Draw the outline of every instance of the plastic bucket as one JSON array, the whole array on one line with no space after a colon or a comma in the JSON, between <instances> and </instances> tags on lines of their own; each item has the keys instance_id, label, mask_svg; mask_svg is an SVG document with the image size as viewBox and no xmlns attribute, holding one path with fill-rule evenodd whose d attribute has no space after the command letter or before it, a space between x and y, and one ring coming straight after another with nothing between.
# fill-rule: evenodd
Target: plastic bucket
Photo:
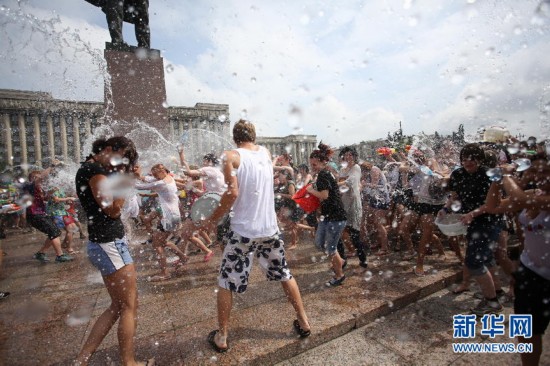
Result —
<instances>
[{"instance_id":1,"label":"plastic bucket","mask_svg":"<svg viewBox=\"0 0 550 366\"><path fill-rule=\"evenodd\" d=\"M307 192L307 188L312 184L308 184L296 192L292 198L306 213L310 213L318 209L320 205L319 199L315 196Z\"/></svg>"},{"instance_id":2,"label":"plastic bucket","mask_svg":"<svg viewBox=\"0 0 550 366\"><path fill-rule=\"evenodd\" d=\"M462 215L458 214L448 214L438 217L435 221L435 223L443 234L447 236L453 236L466 235L467 230L467 226L463 225L461 221Z\"/></svg>"},{"instance_id":3,"label":"plastic bucket","mask_svg":"<svg viewBox=\"0 0 550 366\"><path fill-rule=\"evenodd\" d=\"M221 196L216 193L211 192L205 194L197 199L193 204L191 208L190 213L191 218L194 223L199 224L200 222L209 218L219 206L221 200Z\"/></svg>"}]
</instances>

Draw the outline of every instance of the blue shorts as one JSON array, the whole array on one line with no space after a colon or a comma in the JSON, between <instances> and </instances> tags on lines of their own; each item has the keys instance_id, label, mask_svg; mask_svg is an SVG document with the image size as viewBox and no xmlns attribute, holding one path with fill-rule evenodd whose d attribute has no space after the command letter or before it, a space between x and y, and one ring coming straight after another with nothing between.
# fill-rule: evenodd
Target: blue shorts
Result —
<instances>
[{"instance_id":1,"label":"blue shorts","mask_svg":"<svg viewBox=\"0 0 550 366\"><path fill-rule=\"evenodd\" d=\"M118 239L112 242L102 243L97 243L89 241L87 247L88 258L93 265L100 270L102 276L108 276L125 266L134 262L130 254L126 238L122 239Z\"/></svg>"},{"instance_id":2,"label":"blue shorts","mask_svg":"<svg viewBox=\"0 0 550 366\"><path fill-rule=\"evenodd\" d=\"M316 247L329 255L335 254L337 250L337 246L341 236L346 226L346 221L329 221L323 220L318 222L318 226L316 232L315 241Z\"/></svg>"},{"instance_id":3,"label":"blue shorts","mask_svg":"<svg viewBox=\"0 0 550 366\"><path fill-rule=\"evenodd\" d=\"M63 216L51 216L57 228L62 229L66 228L65 227L65 224L63 218Z\"/></svg>"}]
</instances>

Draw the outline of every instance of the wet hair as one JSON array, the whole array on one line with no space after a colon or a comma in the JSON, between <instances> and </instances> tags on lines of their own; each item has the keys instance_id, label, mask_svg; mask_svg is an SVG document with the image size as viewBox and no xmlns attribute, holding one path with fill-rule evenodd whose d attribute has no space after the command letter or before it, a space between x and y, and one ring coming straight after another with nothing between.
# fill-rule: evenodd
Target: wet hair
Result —
<instances>
[{"instance_id":1,"label":"wet hair","mask_svg":"<svg viewBox=\"0 0 550 366\"><path fill-rule=\"evenodd\" d=\"M31 182L42 173L38 170L32 170L34 171L30 171L28 175L28 180Z\"/></svg>"},{"instance_id":2,"label":"wet hair","mask_svg":"<svg viewBox=\"0 0 550 366\"><path fill-rule=\"evenodd\" d=\"M170 170L163 165L162 163L159 163L152 166L151 170L163 170L168 174L170 174Z\"/></svg>"},{"instance_id":3,"label":"wet hair","mask_svg":"<svg viewBox=\"0 0 550 366\"><path fill-rule=\"evenodd\" d=\"M293 160L292 155L288 153L284 153L279 156L279 157L283 157L284 159L288 160L290 165L292 166Z\"/></svg>"},{"instance_id":4,"label":"wet hair","mask_svg":"<svg viewBox=\"0 0 550 366\"><path fill-rule=\"evenodd\" d=\"M112 151L121 153L122 158L128 159L128 163L124 164L126 171L131 171L138 160L139 156L133 141L123 136L115 136L108 139L101 138L96 140L92 145L92 154L87 157L87 160L98 154L106 148L111 147Z\"/></svg>"},{"instance_id":5,"label":"wet hair","mask_svg":"<svg viewBox=\"0 0 550 366\"><path fill-rule=\"evenodd\" d=\"M359 162L358 161L358 154L355 148L350 146L346 146L341 150L339 154L339 158L341 158L348 152L352 154L355 163Z\"/></svg>"},{"instance_id":6,"label":"wet hair","mask_svg":"<svg viewBox=\"0 0 550 366\"><path fill-rule=\"evenodd\" d=\"M318 146L318 149L312 151L310 155L310 159L316 158L317 159L322 162L328 162L335 151L327 145L320 142Z\"/></svg>"},{"instance_id":7,"label":"wet hair","mask_svg":"<svg viewBox=\"0 0 550 366\"><path fill-rule=\"evenodd\" d=\"M99 154L106 146L106 139L101 138L96 140L92 143L92 154Z\"/></svg>"},{"instance_id":8,"label":"wet hair","mask_svg":"<svg viewBox=\"0 0 550 366\"><path fill-rule=\"evenodd\" d=\"M214 165L218 165L219 164L219 160L213 153L209 153L205 155L204 154L203 160L206 160L210 162Z\"/></svg>"},{"instance_id":9,"label":"wet hair","mask_svg":"<svg viewBox=\"0 0 550 366\"><path fill-rule=\"evenodd\" d=\"M482 163L483 162L485 158L485 154L483 150L478 144L474 143L469 143L471 144L467 144L461 149L460 154L460 161L464 161L466 159L472 159L478 162L478 163Z\"/></svg>"},{"instance_id":10,"label":"wet hair","mask_svg":"<svg viewBox=\"0 0 550 366\"><path fill-rule=\"evenodd\" d=\"M249 142L254 143L256 140L256 133L254 125L251 122L241 119L234 125L233 130L233 138L234 142L238 145L242 143Z\"/></svg>"},{"instance_id":11,"label":"wet hair","mask_svg":"<svg viewBox=\"0 0 550 366\"><path fill-rule=\"evenodd\" d=\"M306 164L301 164L297 167L299 171L300 169L304 170L307 173L309 173L309 166Z\"/></svg>"},{"instance_id":12,"label":"wet hair","mask_svg":"<svg viewBox=\"0 0 550 366\"><path fill-rule=\"evenodd\" d=\"M483 153L485 154L482 164L483 165L488 168L495 168L498 164L498 156L496 152L492 150L487 150Z\"/></svg>"}]
</instances>

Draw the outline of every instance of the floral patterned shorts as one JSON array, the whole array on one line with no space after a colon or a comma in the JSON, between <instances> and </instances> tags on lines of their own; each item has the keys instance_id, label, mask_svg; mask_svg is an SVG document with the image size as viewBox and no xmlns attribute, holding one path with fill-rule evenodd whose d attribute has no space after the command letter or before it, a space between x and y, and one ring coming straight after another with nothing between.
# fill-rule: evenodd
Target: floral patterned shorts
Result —
<instances>
[{"instance_id":1,"label":"floral patterned shorts","mask_svg":"<svg viewBox=\"0 0 550 366\"><path fill-rule=\"evenodd\" d=\"M289 281L292 277L285 258L284 243L280 238L278 233L270 237L258 238L250 239L242 236L230 230L223 239L225 246L218 279L219 286L228 290L239 293L243 293L246 289L248 284L248 279L251 268L253 257L255 255L263 272L266 274L266 278L271 281Z\"/></svg>"}]
</instances>

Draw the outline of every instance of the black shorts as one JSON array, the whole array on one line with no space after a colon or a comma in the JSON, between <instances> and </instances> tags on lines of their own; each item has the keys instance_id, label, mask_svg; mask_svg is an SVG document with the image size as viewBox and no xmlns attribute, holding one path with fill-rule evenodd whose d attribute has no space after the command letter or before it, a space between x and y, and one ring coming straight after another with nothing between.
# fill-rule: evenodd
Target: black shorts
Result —
<instances>
[{"instance_id":1,"label":"black shorts","mask_svg":"<svg viewBox=\"0 0 550 366\"><path fill-rule=\"evenodd\" d=\"M515 299L514 302L514 310L515 314L532 314L533 335L540 335L544 333L550 322L550 306L548 302L550 298L550 280L547 280L525 266L520 262L519 268L514 274L515 281L514 288Z\"/></svg>"},{"instance_id":2,"label":"black shorts","mask_svg":"<svg viewBox=\"0 0 550 366\"><path fill-rule=\"evenodd\" d=\"M428 214L435 215L442 209L444 205L443 204L439 205L435 205L423 203L414 203L414 205L411 209L417 213L417 214L422 215Z\"/></svg>"},{"instance_id":3,"label":"black shorts","mask_svg":"<svg viewBox=\"0 0 550 366\"><path fill-rule=\"evenodd\" d=\"M27 222L33 227L47 235L50 240L52 240L60 236L61 236L61 231L56 225L53 218L49 216L45 215L39 215L27 214Z\"/></svg>"}]
</instances>

